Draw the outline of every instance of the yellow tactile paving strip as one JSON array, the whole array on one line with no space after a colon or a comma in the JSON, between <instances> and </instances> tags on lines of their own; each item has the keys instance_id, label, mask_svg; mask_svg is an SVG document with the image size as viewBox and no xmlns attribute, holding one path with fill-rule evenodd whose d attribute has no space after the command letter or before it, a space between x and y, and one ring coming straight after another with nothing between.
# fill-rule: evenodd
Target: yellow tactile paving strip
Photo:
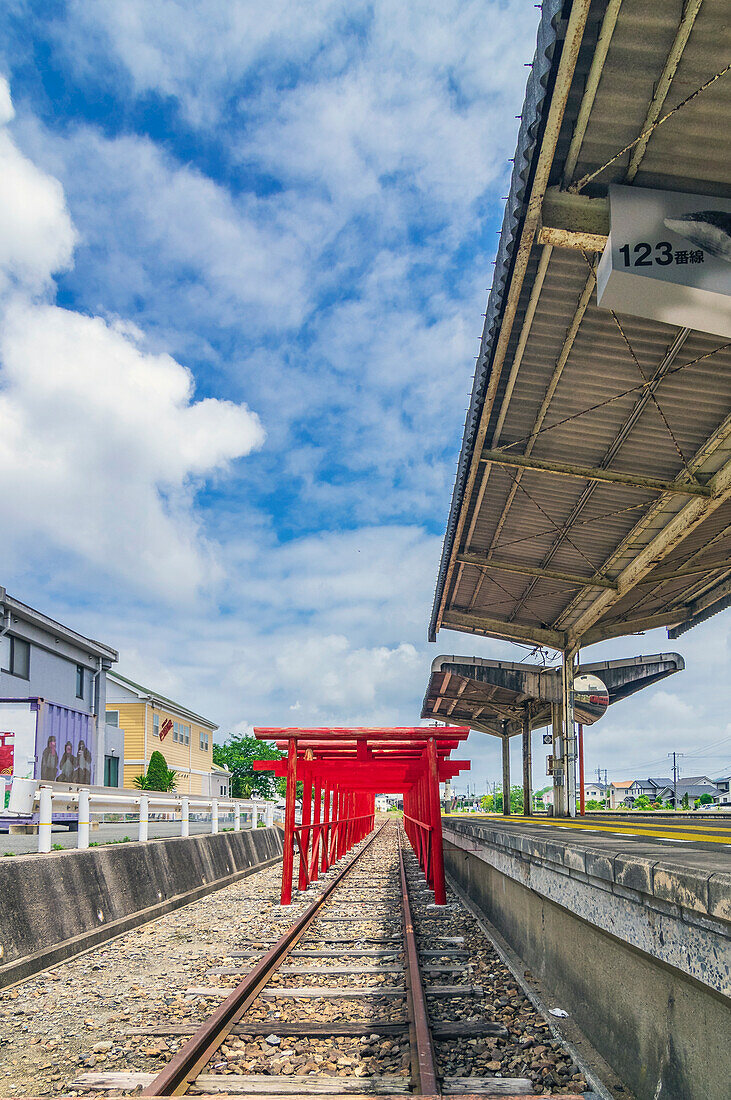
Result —
<instances>
[{"instance_id":1,"label":"yellow tactile paving strip","mask_svg":"<svg viewBox=\"0 0 731 1100\"><path fill-rule=\"evenodd\" d=\"M490 814L471 814L467 815L448 815L453 817L461 816L469 821L473 819L499 821L504 824L517 823L552 829L556 828L631 836L647 837L660 840L707 843L731 845L731 826L717 826L710 824L699 825L680 823L658 822L657 825L647 822L633 824L623 821L612 823L584 820L551 818L546 820L537 817L512 814L508 817Z\"/></svg>"}]
</instances>

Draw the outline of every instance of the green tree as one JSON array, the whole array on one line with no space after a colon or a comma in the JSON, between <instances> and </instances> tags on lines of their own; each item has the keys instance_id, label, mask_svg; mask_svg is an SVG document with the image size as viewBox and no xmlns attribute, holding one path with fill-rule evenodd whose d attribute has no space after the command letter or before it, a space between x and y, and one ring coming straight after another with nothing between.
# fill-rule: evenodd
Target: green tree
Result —
<instances>
[{"instance_id":1,"label":"green tree","mask_svg":"<svg viewBox=\"0 0 731 1100\"><path fill-rule=\"evenodd\" d=\"M645 795L641 795L634 801L634 808L642 810L650 810L654 808L652 803L649 797Z\"/></svg>"},{"instance_id":2,"label":"green tree","mask_svg":"<svg viewBox=\"0 0 731 1100\"><path fill-rule=\"evenodd\" d=\"M689 809L689 796L687 790L682 797L681 801L681 805L683 809Z\"/></svg>"},{"instance_id":3,"label":"green tree","mask_svg":"<svg viewBox=\"0 0 731 1100\"><path fill-rule=\"evenodd\" d=\"M213 743L213 762L232 772L231 795L237 798L247 798L255 796L267 799L273 798L282 780L276 780L271 771L254 771L253 764L255 760L279 760L283 758L283 753L276 749L273 745L250 736L230 737L222 744Z\"/></svg>"},{"instance_id":4,"label":"green tree","mask_svg":"<svg viewBox=\"0 0 731 1100\"><path fill-rule=\"evenodd\" d=\"M511 813L523 814L523 787L515 785L510 787L510 803ZM503 795L501 789L495 793L491 809L498 814L503 812Z\"/></svg>"},{"instance_id":5,"label":"green tree","mask_svg":"<svg viewBox=\"0 0 731 1100\"><path fill-rule=\"evenodd\" d=\"M713 804L713 798L711 794L706 792L697 799L695 803L696 806Z\"/></svg>"},{"instance_id":6,"label":"green tree","mask_svg":"<svg viewBox=\"0 0 731 1100\"><path fill-rule=\"evenodd\" d=\"M156 749L151 756L147 771L144 775L140 775L134 778L134 786L138 789L153 791L168 792L176 790L178 777L176 772L168 767L164 755Z\"/></svg>"}]
</instances>

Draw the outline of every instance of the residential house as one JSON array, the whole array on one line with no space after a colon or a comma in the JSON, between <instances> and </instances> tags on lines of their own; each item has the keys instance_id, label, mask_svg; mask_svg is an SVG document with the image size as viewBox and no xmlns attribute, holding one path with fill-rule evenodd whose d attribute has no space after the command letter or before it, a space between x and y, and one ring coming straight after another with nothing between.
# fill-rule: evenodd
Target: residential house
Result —
<instances>
[{"instance_id":1,"label":"residential house","mask_svg":"<svg viewBox=\"0 0 731 1100\"><path fill-rule=\"evenodd\" d=\"M679 779L676 784L669 783L660 794L663 801L667 801L677 809L687 793L689 807L693 807L695 800L707 794L713 798L714 803L720 802L719 790L714 782L706 776L696 776Z\"/></svg>"},{"instance_id":2,"label":"residential house","mask_svg":"<svg viewBox=\"0 0 731 1100\"><path fill-rule=\"evenodd\" d=\"M660 796L660 792L664 790L668 785L672 785L672 780L667 777L662 778L648 778L644 780L635 780L632 785L629 792L633 801L642 796L648 797L652 801L656 801Z\"/></svg>"},{"instance_id":3,"label":"residential house","mask_svg":"<svg viewBox=\"0 0 731 1100\"><path fill-rule=\"evenodd\" d=\"M607 795L607 785L602 782L596 781L591 782L585 782L584 787L584 796L586 801L592 801L605 802Z\"/></svg>"},{"instance_id":4,"label":"residential house","mask_svg":"<svg viewBox=\"0 0 731 1100\"><path fill-rule=\"evenodd\" d=\"M630 806L633 798L629 792L635 780L627 780L629 781L612 782L609 786L610 809L615 809L621 806Z\"/></svg>"},{"instance_id":5,"label":"residential house","mask_svg":"<svg viewBox=\"0 0 731 1100\"><path fill-rule=\"evenodd\" d=\"M719 793L719 805L731 805L731 777L727 776L725 777L718 778L713 781Z\"/></svg>"},{"instance_id":6,"label":"residential house","mask_svg":"<svg viewBox=\"0 0 731 1100\"><path fill-rule=\"evenodd\" d=\"M122 777L119 762L124 752L121 732L105 725L107 673L119 657L116 649L85 636L14 598L0 586L0 773L4 776L91 785L119 786Z\"/></svg>"},{"instance_id":7,"label":"residential house","mask_svg":"<svg viewBox=\"0 0 731 1100\"><path fill-rule=\"evenodd\" d=\"M208 795L222 783L222 769L215 771L212 757L213 737L218 725L180 704L115 672L109 674L107 686L107 722L124 728L124 787L133 787L135 777L146 771L153 751L161 751L169 767L178 773L177 791L184 793Z\"/></svg>"},{"instance_id":8,"label":"residential house","mask_svg":"<svg viewBox=\"0 0 731 1100\"><path fill-rule=\"evenodd\" d=\"M203 793L211 797L225 797L227 798L231 796L231 781L233 773L217 764L213 763L208 778L208 790L203 790ZM207 786L204 781L203 786Z\"/></svg>"}]
</instances>

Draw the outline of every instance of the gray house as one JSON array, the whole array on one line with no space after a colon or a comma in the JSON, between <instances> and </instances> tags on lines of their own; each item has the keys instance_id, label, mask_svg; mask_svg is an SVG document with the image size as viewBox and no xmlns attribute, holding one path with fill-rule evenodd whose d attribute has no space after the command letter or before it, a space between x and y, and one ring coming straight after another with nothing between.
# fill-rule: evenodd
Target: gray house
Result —
<instances>
[{"instance_id":1,"label":"gray house","mask_svg":"<svg viewBox=\"0 0 731 1100\"><path fill-rule=\"evenodd\" d=\"M648 778L643 780L639 779L634 781L629 789L629 796L634 800L644 795L648 797L652 800L656 800L660 796L660 792L672 785L672 779L668 777L660 778Z\"/></svg>"},{"instance_id":2,"label":"gray house","mask_svg":"<svg viewBox=\"0 0 731 1100\"><path fill-rule=\"evenodd\" d=\"M122 783L123 730L106 726L106 673L119 658L116 649L84 636L15 599L0 586L0 775L63 781L85 784L118 786Z\"/></svg>"},{"instance_id":3,"label":"gray house","mask_svg":"<svg viewBox=\"0 0 731 1100\"><path fill-rule=\"evenodd\" d=\"M679 805L687 793L690 807L692 808L695 800L704 795L710 795L715 803L719 802L720 797L718 788L715 783L706 776L680 778L674 786L671 780L659 795L665 801L669 801L672 806Z\"/></svg>"},{"instance_id":4,"label":"gray house","mask_svg":"<svg viewBox=\"0 0 731 1100\"><path fill-rule=\"evenodd\" d=\"M715 778L713 782L719 794L719 803L724 806L731 806L731 776Z\"/></svg>"}]
</instances>

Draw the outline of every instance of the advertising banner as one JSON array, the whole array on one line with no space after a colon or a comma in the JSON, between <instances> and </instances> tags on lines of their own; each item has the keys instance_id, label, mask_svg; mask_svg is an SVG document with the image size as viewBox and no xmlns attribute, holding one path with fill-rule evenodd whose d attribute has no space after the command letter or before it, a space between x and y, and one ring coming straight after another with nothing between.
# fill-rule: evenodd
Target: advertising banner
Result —
<instances>
[{"instance_id":1,"label":"advertising banner","mask_svg":"<svg viewBox=\"0 0 731 1100\"><path fill-rule=\"evenodd\" d=\"M87 785L92 784L94 765L92 747L93 731L93 718L88 714L52 703L43 702L39 711L36 736L37 779Z\"/></svg>"},{"instance_id":2,"label":"advertising banner","mask_svg":"<svg viewBox=\"0 0 731 1100\"><path fill-rule=\"evenodd\" d=\"M731 199L615 185L609 187L610 215L610 235L597 271L597 302L599 307L724 336L731 336Z\"/></svg>"}]
</instances>

